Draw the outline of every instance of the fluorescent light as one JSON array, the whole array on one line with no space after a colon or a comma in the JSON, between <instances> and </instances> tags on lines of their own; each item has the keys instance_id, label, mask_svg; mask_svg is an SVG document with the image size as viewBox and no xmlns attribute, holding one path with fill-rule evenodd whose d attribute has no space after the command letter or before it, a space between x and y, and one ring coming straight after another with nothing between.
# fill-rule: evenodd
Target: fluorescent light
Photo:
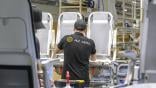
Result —
<instances>
[{"instance_id":1,"label":"fluorescent light","mask_svg":"<svg viewBox=\"0 0 156 88\"><path fill-rule=\"evenodd\" d=\"M76 20L63 20L63 23L75 23Z\"/></svg>"},{"instance_id":2,"label":"fluorescent light","mask_svg":"<svg viewBox=\"0 0 156 88\"><path fill-rule=\"evenodd\" d=\"M136 4L137 2L136 1L132 1L132 3Z\"/></svg>"},{"instance_id":3,"label":"fluorescent light","mask_svg":"<svg viewBox=\"0 0 156 88\"><path fill-rule=\"evenodd\" d=\"M43 20L42 23L45 24L49 22L47 20Z\"/></svg>"},{"instance_id":4,"label":"fluorescent light","mask_svg":"<svg viewBox=\"0 0 156 88\"><path fill-rule=\"evenodd\" d=\"M93 23L101 23L108 24L108 20L93 20Z\"/></svg>"},{"instance_id":5,"label":"fluorescent light","mask_svg":"<svg viewBox=\"0 0 156 88\"><path fill-rule=\"evenodd\" d=\"M125 12L127 12L127 9L124 9Z\"/></svg>"}]
</instances>

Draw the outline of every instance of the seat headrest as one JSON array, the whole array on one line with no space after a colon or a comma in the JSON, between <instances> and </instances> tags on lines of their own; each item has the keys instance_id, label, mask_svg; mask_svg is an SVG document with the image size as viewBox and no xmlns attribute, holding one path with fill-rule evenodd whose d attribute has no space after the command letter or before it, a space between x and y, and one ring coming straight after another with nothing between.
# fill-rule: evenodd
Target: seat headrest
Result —
<instances>
[{"instance_id":1,"label":"seat headrest","mask_svg":"<svg viewBox=\"0 0 156 88\"><path fill-rule=\"evenodd\" d=\"M77 21L77 15L78 17L77 13L72 13L68 12L70 13L64 13L62 17L63 24L64 23L75 23L76 19Z\"/></svg>"},{"instance_id":2,"label":"seat headrest","mask_svg":"<svg viewBox=\"0 0 156 88\"><path fill-rule=\"evenodd\" d=\"M108 23L110 19L109 20L109 15L104 13L97 13L99 14L94 14L93 17L93 23L101 23L108 24Z\"/></svg>"}]
</instances>

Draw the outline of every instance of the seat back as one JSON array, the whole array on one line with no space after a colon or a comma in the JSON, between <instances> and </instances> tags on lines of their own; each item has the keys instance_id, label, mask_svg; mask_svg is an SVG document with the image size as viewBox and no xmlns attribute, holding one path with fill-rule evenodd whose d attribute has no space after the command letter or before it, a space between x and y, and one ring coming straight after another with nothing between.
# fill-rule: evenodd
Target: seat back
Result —
<instances>
[{"instance_id":1,"label":"seat back","mask_svg":"<svg viewBox=\"0 0 156 88\"><path fill-rule=\"evenodd\" d=\"M57 31L56 44L59 43L60 39L64 37L65 35L69 35L73 33L74 31L73 32L74 28L74 24L77 19L82 19L82 17L80 13L76 12L64 12L62 13L61 13L58 19L58 26Z\"/></svg>"},{"instance_id":2,"label":"seat back","mask_svg":"<svg viewBox=\"0 0 156 88\"><path fill-rule=\"evenodd\" d=\"M37 30L37 31L36 35L39 40L40 46L40 52L41 58L44 57L50 57L50 53L48 52L50 52L50 48L52 41L52 34L53 22L53 18L51 14L46 12L43 12L42 15L42 23L44 24L45 28Z\"/></svg>"},{"instance_id":3,"label":"seat back","mask_svg":"<svg viewBox=\"0 0 156 88\"><path fill-rule=\"evenodd\" d=\"M5 88L11 87L16 88L39 88L37 74L37 68L35 63L36 61L36 55L35 48L34 35L32 23L31 8L31 4L29 0L0 0L0 46L0 87Z\"/></svg>"},{"instance_id":4,"label":"seat back","mask_svg":"<svg viewBox=\"0 0 156 88\"><path fill-rule=\"evenodd\" d=\"M113 37L112 39L113 35L113 17L111 13L107 12L93 12L89 15L88 22L88 27L87 36L92 39L94 40L96 48L97 54L97 55L100 54L98 55L110 56L111 45L113 40L112 41Z\"/></svg>"}]
</instances>

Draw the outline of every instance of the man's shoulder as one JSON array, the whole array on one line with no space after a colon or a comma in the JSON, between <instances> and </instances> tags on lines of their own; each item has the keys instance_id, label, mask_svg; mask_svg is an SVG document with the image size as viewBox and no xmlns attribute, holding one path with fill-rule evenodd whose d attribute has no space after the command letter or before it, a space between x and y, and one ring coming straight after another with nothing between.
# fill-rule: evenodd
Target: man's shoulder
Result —
<instances>
[{"instance_id":1,"label":"man's shoulder","mask_svg":"<svg viewBox=\"0 0 156 88\"><path fill-rule=\"evenodd\" d=\"M94 44L94 40L91 39L87 37L84 37L85 41L89 42L91 45Z\"/></svg>"},{"instance_id":2,"label":"man's shoulder","mask_svg":"<svg viewBox=\"0 0 156 88\"><path fill-rule=\"evenodd\" d=\"M86 37L88 41L93 42L94 44L94 40Z\"/></svg>"},{"instance_id":3,"label":"man's shoulder","mask_svg":"<svg viewBox=\"0 0 156 88\"><path fill-rule=\"evenodd\" d=\"M70 35L65 35L62 39L62 41L71 42L72 42L74 38L73 38L72 34Z\"/></svg>"},{"instance_id":4,"label":"man's shoulder","mask_svg":"<svg viewBox=\"0 0 156 88\"><path fill-rule=\"evenodd\" d=\"M69 37L72 37L72 35L65 35L63 38L65 39Z\"/></svg>"}]
</instances>

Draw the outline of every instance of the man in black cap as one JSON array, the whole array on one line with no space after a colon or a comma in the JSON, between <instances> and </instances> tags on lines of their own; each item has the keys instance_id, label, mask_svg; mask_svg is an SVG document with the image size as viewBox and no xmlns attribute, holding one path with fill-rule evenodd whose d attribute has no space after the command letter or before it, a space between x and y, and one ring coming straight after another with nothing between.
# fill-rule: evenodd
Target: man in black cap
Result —
<instances>
[{"instance_id":1,"label":"man in black cap","mask_svg":"<svg viewBox=\"0 0 156 88\"><path fill-rule=\"evenodd\" d=\"M70 75L70 79L73 80L84 80L88 82L89 80L89 59L91 55L91 60L95 61L96 60L95 55L96 51L94 41L85 37L86 31L86 24L82 19L81 21L80 19L76 21L74 25L74 34L64 36L61 40L57 46L56 50L54 54L59 53L62 49L64 52L64 61L63 66L62 79L66 79L66 71L69 71Z\"/></svg>"}]
</instances>

